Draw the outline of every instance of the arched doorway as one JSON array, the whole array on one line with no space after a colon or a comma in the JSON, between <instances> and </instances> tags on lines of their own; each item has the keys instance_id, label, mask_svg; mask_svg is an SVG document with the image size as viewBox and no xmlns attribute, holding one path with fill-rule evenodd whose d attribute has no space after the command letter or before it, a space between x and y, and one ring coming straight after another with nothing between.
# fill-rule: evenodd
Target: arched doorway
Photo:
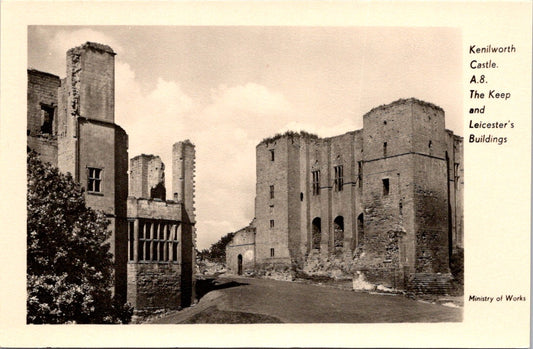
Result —
<instances>
[{"instance_id":1,"label":"arched doorway","mask_svg":"<svg viewBox=\"0 0 533 349\"><path fill-rule=\"evenodd\" d=\"M344 245L344 221L343 216L337 216L334 220L334 244L335 248L340 248L342 249Z\"/></svg>"},{"instance_id":2,"label":"arched doorway","mask_svg":"<svg viewBox=\"0 0 533 349\"><path fill-rule=\"evenodd\" d=\"M243 271L242 268L243 270L243 258L241 254L239 254L238 257L238 275L242 275Z\"/></svg>"},{"instance_id":3,"label":"arched doorway","mask_svg":"<svg viewBox=\"0 0 533 349\"><path fill-rule=\"evenodd\" d=\"M321 234L321 218L317 217L313 219L312 224L312 249L316 249L320 250Z\"/></svg>"},{"instance_id":4,"label":"arched doorway","mask_svg":"<svg viewBox=\"0 0 533 349\"><path fill-rule=\"evenodd\" d=\"M364 238L364 217L362 212L358 217L357 220L357 245L360 246L363 244Z\"/></svg>"}]
</instances>

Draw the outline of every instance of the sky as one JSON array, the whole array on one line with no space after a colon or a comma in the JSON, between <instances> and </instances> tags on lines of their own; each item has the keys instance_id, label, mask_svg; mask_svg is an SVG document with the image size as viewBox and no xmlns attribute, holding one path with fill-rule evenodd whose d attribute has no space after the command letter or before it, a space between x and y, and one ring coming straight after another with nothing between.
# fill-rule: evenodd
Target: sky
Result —
<instances>
[{"instance_id":1,"label":"sky","mask_svg":"<svg viewBox=\"0 0 533 349\"><path fill-rule=\"evenodd\" d=\"M28 31L28 67L65 77L66 51L87 41L97 42L111 46L117 54L115 58L115 122L126 130L129 136L129 158L142 153L160 155L166 167L167 193L171 195L171 152L173 143L188 139L196 145L196 191L197 245L199 249L207 248L222 236L245 226L254 218L255 178L255 147L264 138L289 130L311 132L325 138L362 128L362 116L374 107L400 99L413 97L441 106L446 112L446 127L462 136L462 50L461 31L453 28L425 27L396 28L392 27L159 26L29 26Z\"/></svg>"}]
</instances>

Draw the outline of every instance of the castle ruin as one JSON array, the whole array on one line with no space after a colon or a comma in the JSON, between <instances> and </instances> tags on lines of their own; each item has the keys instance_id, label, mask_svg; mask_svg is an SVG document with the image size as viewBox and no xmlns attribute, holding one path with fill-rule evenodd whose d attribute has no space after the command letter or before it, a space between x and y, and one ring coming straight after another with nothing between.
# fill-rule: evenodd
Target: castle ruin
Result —
<instances>
[{"instance_id":1,"label":"castle ruin","mask_svg":"<svg viewBox=\"0 0 533 349\"><path fill-rule=\"evenodd\" d=\"M256 181L255 222L246 230L248 237L237 235L241 240L254 241L246 247L254 257L254 268L258 270L275 267L287 267L303 269L312 261L339 261L351 275L362 275L367 281L398 289L417 288L429 291L441 287L449 278L449 258L456 247L463 247L463 139L445 128L444 110L436 105L411 98L376 107L363 116L363 129L332 137L322 138L303 132L290 132L263 140L256 148ZM233 241L228 244L228 268L235 273L242 271L243 253L231 253L239 244Z\"/></svg>"},{"instance_id":2,"label":"castle ruin","mask_svg":"<svg viewBox=\"0 0 533 349\"><path fill-rule=\"evenodd\" d=\"M120 301L131 303L137 312L158 309L177 309L194 301L195 221L194 204L194 186L195 152L194 145L188 141L173 144L173 200L166 200L166 189L164 185L164 165L157 156L143 154L131 159L129 189L128 193L128 137L125 131L115 123L114 61L115 53L109 46L90 42L68 50L66 75L63 79L51 74L32 69L28 69L27 147L37 152L43 162L48 162L64 173L70 173L85 191L86 206L104 212L110 223L111 236L109 240L114 260L114 281L113 292Z\"/></svg>"}]
</instances>

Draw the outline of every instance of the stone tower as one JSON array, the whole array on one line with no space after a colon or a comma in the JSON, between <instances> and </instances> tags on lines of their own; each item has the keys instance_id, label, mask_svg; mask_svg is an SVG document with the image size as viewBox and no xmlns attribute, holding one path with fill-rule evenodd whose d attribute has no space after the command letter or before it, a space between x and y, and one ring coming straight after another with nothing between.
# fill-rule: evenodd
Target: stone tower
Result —
<instances>
[{"instance_id":1,"label":"stone tower","mask_svg":"<svg viewBox=\"0 0 533 349\"><path fill-rule=\"evenodd\" d=\"M194 204L195 194L195 146L188 139L184 141L175 143L173 146L172 158L173 172L172 181L173 199L182 205L181 233L182 241L181 249L182 267L182 286L184 299L194 299L194 284L195 286L194 272L196 236L195 224L196 220ZM191 292L191 294L186 294L186 292ZM186 306L190 304L183 304Z\"/></svg>"},{"instance_id":2,"label":"stone tower","mask_svg":"<svg viewBox=\"0 0 533 349\"><path fill-rule=\"evenodd\" d=\"M104 211L111 222L109 228L112 233L110 243L115 265L115 275L114 292L121 300L125 300L126 288L127 241L126 204L128 189L127 169L128 171L127 135L123 129L114 123L114 52L109 46L88 42L67 52L67 67L66 78L62 80L58 95L58 115L57 126L58 148L58 168L65 173L69 172L80 185L85 189L87 205L94 209Z\"/></svg>"},{"instance_id":3,"label":"stone tower","mask_svg":"<svg viewBox=\"0 0 533 349\"><path fill-rule=\"evenodd\" d=\"M291 257L300 252L300 212L299 197L300 165L299 152L300 136L274 137L263 141L256 148L256 226L258 231L263 232L256 237L257 264L291 264Z\"/></svg>"},{"instance_id":4,"label":"stone tower","mask_svg":"<svg viewBox=\"0 0 533 349\"><path fill-rule=\"evenodd\" d=\"M364 166L363 187L364 227L365 236L364 245L365 255L360 264L380 272L380 276L392 279L403 279L416 273L441 274L449 273L448 199L446 149L444 119L444 112L440 107L414 99L396 101L388 105L375 108L363 116L363 156ZM374 279L373 275L369 275L369 279Z\"/></svg>"}]
</instances>

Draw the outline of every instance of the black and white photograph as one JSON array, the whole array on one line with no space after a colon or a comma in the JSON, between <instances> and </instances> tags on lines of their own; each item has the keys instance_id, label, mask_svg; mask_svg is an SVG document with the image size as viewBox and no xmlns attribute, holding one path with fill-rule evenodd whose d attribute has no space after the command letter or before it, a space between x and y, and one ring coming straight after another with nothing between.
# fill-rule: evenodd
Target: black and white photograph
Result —
<instances>
[{"instance_id":1,"label":"black and white photograph","mask_svg":"<svg viewBox=\"0 0 533 349\"><path fill-rule=\"evenodd\" d=\"M165 337L151 345L206 346L432 346L448 346L525 343L522 335L506 339L509 333L525 333L524 315L529 313L529 239L531 119L524 114L531 89L531 65L531 43L516 38L532 14L520 16L508 32L488 33L469 22L476 4L352 3L322 5L272 4L161 3L153 7L133 0L129 19L117 2L83 6L78 1L52 8L51 3L27 4L29 19L15 25L10 15L3 25L2 95L15 110L3 104L2 131L2 171L12 166L1 191L16 198L2 223L18 235L13 243L14 269L1 272L15 296L10 344L17 346L13 336L54 329L63 343L73 344L72 332L98 343L98 329L116 345L131 344L136 332L142 347L153 332ZM532 4L501 2L503 13L516 15ZM27 343L52 346L54 341L26 337ZM8 14L26 8L8 0ZM499 18L494 29L511 23L509 18ZM324 339L346 331L348 338ZM483 9L492 17L497 4ZM7 56L7 50L22 57L17 61ZM17 35L4 28L24 28ZM488 338L478 335L491 328ZM498 312L502 319L490 323ZM110 18L98 18L108 10Z\"/></svg>"},{"instance_id":2,"label":"black and white photograph","mask_svg":"<svg viewBox=\"0 0 533 349\"><path fill-rule=\"evenodd\" d=\"M463 286L463 146L460 89L461 31L446 28L192 27L61 27L31 26L28 32L28 175L28 323L272 323L319 323L420 322L461 321ZM107 227L76 219L82 208L70 204L72 195L110 222ZM109 257L99 255L98 244L109 244ZM111 285L105 301L100 299L106 281ZM71 194L63 186L73 186Z\"/></svg>"}]
</instances>

